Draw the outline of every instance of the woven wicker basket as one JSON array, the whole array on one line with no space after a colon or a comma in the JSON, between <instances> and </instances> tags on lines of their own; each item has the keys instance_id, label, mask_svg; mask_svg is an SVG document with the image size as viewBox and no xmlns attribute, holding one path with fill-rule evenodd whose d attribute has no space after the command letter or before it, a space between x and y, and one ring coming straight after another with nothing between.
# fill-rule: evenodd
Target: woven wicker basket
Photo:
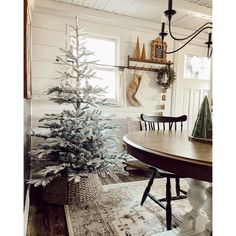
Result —
<instances>
[{"instance_id":1,"label":"woven wicker basket","mask_svg":"<svg viewBox=\"0 0 236 236\"><path fill-rule=\"evenodd\" d=\"M68 181L68 177L59 177L55 179L43 189L43 199L48 202L53 204L68 205L76 205L85 206L87 205L100 196L102 192L102 185L100 180L97 174L90 173L87 178L81 178L80 182L76 183L73 181Z\"/></svg>"}]
</instances>

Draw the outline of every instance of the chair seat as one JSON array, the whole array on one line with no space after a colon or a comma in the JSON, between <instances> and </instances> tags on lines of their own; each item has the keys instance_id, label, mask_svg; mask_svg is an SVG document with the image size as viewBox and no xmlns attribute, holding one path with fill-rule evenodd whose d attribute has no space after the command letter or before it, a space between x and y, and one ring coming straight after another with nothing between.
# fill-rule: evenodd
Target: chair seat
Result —
<instances>
[{"instance_id":1,"label":"chair seat","mask_svg":"<svg viewBox=\"0 0 236 236\"><path fill-rule=\"evenodd\" d=\"M157 176L159 173L160 177L164 177L177 178L186 178L185 176L181 176L174 173L163 170L152 166L149 166L150 169L157 171Z\"/></svg>"}]
</instances>

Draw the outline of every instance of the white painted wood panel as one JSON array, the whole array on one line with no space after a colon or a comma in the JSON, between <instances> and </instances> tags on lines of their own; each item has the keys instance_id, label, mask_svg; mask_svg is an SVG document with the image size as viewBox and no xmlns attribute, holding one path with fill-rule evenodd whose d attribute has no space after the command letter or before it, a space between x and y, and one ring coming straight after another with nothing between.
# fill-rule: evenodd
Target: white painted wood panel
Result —
<instances>
[{"instance_id":1,"label":"white painted wood panel","mask_svg":"<svg viewBox=\"0 0 236 236\"><path fill-rule=\"evenodd\" d=\"M138 18L147 19L159 22L161 22L161 18L164 10L164 8L162 12L158 7L154 7L149 5L144 5L138 10L137 15ZM155 12L155 15L153 15L153 12Z\"/></svg>"},{"instance_id":2,"label":"white painted wood panel","mask_svg":"<svg viewBox=\"0 0 236 236\"><path fill-rule=\"evenodd\" d=\"M137 17L131 17L118 14L113 14L108 12L92 9L87 8L73 5L60 3L56 1L42 0L35 0L35 4L38 12L44 13L50 15L58 16L62 15L67 18L73 20L73 17L80 15L81 19L83 18L86 22L90 22L90 21L103 24L107 26L107 25L111 25L116 28L119 27L125 29L139 30L139 31L152 33L157 30L161 28L161 25L158 19L154 21L148 21L144 19L146 18L141 19ZM189 35L193 30L188 30L178 27L173 27L173 33L184 36ZM207 34L200 34L197 39L197 40L205 42L207 39ZM155 0L149 0L145 2L147 2L152 8L156 7ZM142 0L135 0L138 2L144 3ZM160 13L155 12L154 17ZM166 7L166 4L162 5L162 6ZM125 4L128 0L123 2ZM146 15L149 16L149 14Z\"/></svg>"},{"instance_id":3,"label":"white painted wood panel","mask_svg":"<svg viewBox=\"0 0 236 236\"><path fill-rule=\"evenodd\" d=\"M118 13L124 15L131 16L135 17L136 16L136 12L138 12L138 11L142 5L143 5L145 4L135 3L135 1L131 0L127 1L124 5L123 3L116 11Z\"/></svg>"},{"instance_id":4,"label":"white painted wood panel","mask_svg":"<svg viewBox=\"0 0 236 236\"><path fill-rule=\"evenodd\" d=\"M123 5L124 5L124 1L122 0L110 0L105 6L103 9L105 11L112 12L116 12L116 10L120 8L122 4Z\"/></svg>"},{"instance_id":5,"label":"white painted wood panel","mask_svg":"<svg viewBox=\"0 0 236 236\"><path fill-rule=\"evenodd\" d=\"M33 61L32 64L32 69L33 67L32 73L32 77L38 79L50 79L54 78L58 76L57 70L61 70L59 69L63 67L62 66L57 64L50 63L38 61Z\"/></svg>"},{"instance_id":6,"label":"white painted wood panel","mask_svg":"<svg viewBox=\"0 0 236 236\"><path fill-rule=\"evenodd\" d=\"M190 114L191 119L190 117L189 122L190 120L189 125L189 130L192 130L193 127L200 107L200 103L201 91L200 89L193 89L192 92L193 96L192 100L192 104Z\"/></svg>"},{"instance_id":7,"label":"white painted wood panel","mask_svg":"<svg viewBox=\"0 0 236 236\"><path fill-rule=\"evenodd\" d=\"M178 107L183 111L177 115L184 114L185 114L188 116L187 125L187 129L191 132L194 126L195 121L197 117L198 112L200 109L201 103L203 99L204 95L209 95L209 90L197 89L191 89L187 88L189 89L184 89L183 94L182 101L182 105Z\"/></svg>"},{"instance_id":8,"label":"white painted wood panel","mask_svg":"<svg viewBox=\"0 0 236 236\"><path fill-rule=\"evenodd\" d=\"M192 45L190 44L180 51L178 55L177 72L176 90L175 103L175 110L174 115L180 115L185 114L188 116L187 125L187 129L191 132L194 126L195 121L202 102L205 94L209 97L210 91L210 80L192 79L184 78L184 63L185 55L189 54L197 56L202 57L206 56L205 48L203 47Z\"/></svg>"},{"instance_id":9,"label":"white painted wood panel","mask_svg":"<svg viewBox=\"0 0 236 236\"><path fill-rule=\"evenodd\" d=\"M34 96L40 97L44 98L44 97L47 93L48 88L52 87L58 84L58 79L48 78L49 79L39 78L35 78L33 84L32 88Z\"/></svg>"},{"instance_id":10,"label":"white painted wood panel","mask_svg":"<svg viewBox=\"0 0 236 236\"><path fill-rule=\"evenodd\" d=\"M182 108L182 112L180 113L185 114L189 117L189 113L185 111L189 111L190 105L190 97L191 91L188 89L183 89L183 99L182 103L183 101ZM187 123L189 123L188 121L190 120L188 118Z\"/></svg>"},{"instance_id":11,"label":"white painted wood panel","mask_svg":"<svg viewBox=\"0 0 236 236\"><path fill-rule=\"evenodd\" d=\"M32 57L33 61L51 62L51 63L55 62L55 59L59 52L60 52L58 47L50 46L41 45L37 44L33 44L32 51Z\"/></svg>"},{"instance_id":12,"label":"white painted wood panel","mask_svg":"<svg viewBox=\"0 0 236 236\"><path fill-rule=\"evenodd\" d=\"M206 6L210 8L212 8L212 1L210 0L187 0L188 2L197 3L197 4L202 6Z\"/></svg>"},{"instance_id":13,"label":"white painted wood panel","mask_svg":"<svg viewBox=\"0 0 236 236\"><path fill-rule=\"evenodd\" d=\"M37 27L33 26L32 31L32 43L35 44L51 46L56 47L65 47L66 43L65 37L65 33L63 32L59 32L59 31L42 28Z\"/></svg>"},{"instance_id":14,"label":"white painted wood panel","mask_svg":"<svg viewBox=\"0 0 236 236\"><path fill-rule=\"evenodd\" d=\"M54 30L63 31L65 32L66 30L66 26L65 26L63 18L60 17L56 15L55 14L53 18L50 14L45 13L45 10L43 14L42 14L38 12L37 14L33 14L33 20L32 18L33 25L38 27L43 28ZM73 23L73 19L67 19L68 23Z\"/></svg>"},{"instance_id":15,"label":"white painted wood panel","mask_svg":"<svg viewBox=\"0 0 236 236\"><path fill-rule=\"evenodd\" d=\"M160 8L160 6L150 6L149 4L147 9L147 5L143 5L138 11L138 13L136 13L139 18L141 18L154 22L162 22L163 18L163 12L167 9L163 8Z\"/></svg>"},{"instance_id":16,"label":"white painted wood panel","mask_svg":"<svg viewBox=\"0 0 236 236\"><path fill-rule=\"evenodd\" d=\"M94 5L96 1L94 0L84 0L82 4L83 4L84 8L85 7L93 6Z\"/></svg>"},{"instance_id":17,"label":"white painted wood panel","mask_svg":"<svg viewBox=\"0 0 236 236\"><path fill-rule=\"evenodd\" d=\"M105 12L110 12L126 16L129 16L141 19L157 22L161 22L161 18L163 13L168 7L167 1L161 0L124 0L126 1L118 0L80 0L65 0L61 1L68 4L66 5L75 5L89 8L94 9ZM212 0L200 0L196 1L188 0L179 0L173 2L173 8L178 12L173 18L173 24L179 27L195 30L194 23L200 19L203 25L207 20L211 20L212 11L211 13L212 4ZM187 20L182 23L179 19L184 17ZM59 0L50 0L56 2L62 2ZM146 12L148 14L142 14ZM146 10L149 9L149 11Z\"/></svg>"},{"instance_id":18,"label":"white painted wood panel","mask_svg":"<svg viewBox=\"0 0 236 236\"><path fill-rule=\"evenodd\" d=\"M32 120L33 127L37 127L39 119L46 113L59 112L64 109L68 108L68 106L60 106L48 100L45 92L54 82L53 78L57 76L56 70L61 67L55 64L55 59L59 52L58 47L66 47L66 24L74 24L74 15L64 14L58 10L53 11L40 7L35 9L33 16L33 65L32 63L33 81ZM86 17L88 8L85 10L86 14L84 14L83 9L79 7L78 11L80 23L86 26L88 34L114 38L118 41L118 65L127 65L127 56L133 54L138 35L140 39L140 46L145 43L148 58L150 54L150 42L157 37L160 30L160 25L150 25L140 21L115 15L100 14L98 11L93 12L93 16ZM129 104L115 107L106 107L102 110L109 114L115 114L117 118L138 117L142 113L151 115L158 114L162 103L161 98L162 93L161 88L157 86L154 73L149 73L152 79L147 93L150 104L146 107L132 107ZM168 90L167 97L166 108L164 112L165 115L170 115L171 97L171 90ZM128 86L132 78L133 70L125 70L125 77ZM108 1L97 1L92 3L105 7ZM169 51L174 48L173 41L168 39L167 42ZM169 55L167 60L172 60L173 55ZM119 3L124 5L123 1ZM107 5L110 10L111 6ZM73 10L76 12L77 8Z\"/></svg>"},{"instance_id":19,"label":"white painted wood panel","mask_svg":"<svg viewBox=\"0 0 236 236\"><path fill-rule=\"evenodd\" d=\"M65 39L66 33L66 24L74 22L71 18L55 15L48 15L47 11L44 15L41 8L39 13L34 12L34 17L35 21L33 23L34 28L33 35L34 39L33 42L33 65L32 63L33 71L33 106L32 110L33 116L33 127L37 126L38 120L47 112L58 112L66 107L56 105L48 100L45 92L47 88L54 84L55 80L52 79L57 76L56 70L60 69L61 66L55 64L55 59L59 51L58 47L65 47L66 43ZM146 51L149 52L150 44L152 39L156 38L156 32L150 33L140 31L132 30L132 27L125 29L118 25L115 30L109 23L108 19L108 25L103 25L81 19L80 22L87 27L87 32L94 35L116 38L119 42L119 55L120 55L118 64L123 65L127 65L127 56L133 53L138 35L140 38L140 43L146 43ZM154 97L149 97L151 105L146 108L144 107L135 108L128 105L127 107L105 108L103 109L110 114L114 114L118 117L125 117L129 116L134 117L138 117L141 113L154 114L159 112L160 110L161 97L160 90L155 81L155 77L154 75L150 89ZM129 85L133 71L126 70L125 75L127 83ZM169 114L170 105L167 104L166 108L166 113Z\"/></svg>"},{"instance_id":20,"label":"white painted wood panel","mask_svg":"<svg viewBox=\"0 0 236 236\"><path fill-rule=\"evenodd\" d=\"M98 9L103 10L109 2L111 0L97 0L94 6L95 9Z\"/></svg>"},{"instance_id":21,"label":"white painted wood panel","mask_svg":"<svg viewBox=\"0 0 236 236\"><path fill-rule=\"evenodd\" d=\"M83 0L71 0L71 4L76 5L80 5L85 1Z\"/></svg>"}]
</instances>

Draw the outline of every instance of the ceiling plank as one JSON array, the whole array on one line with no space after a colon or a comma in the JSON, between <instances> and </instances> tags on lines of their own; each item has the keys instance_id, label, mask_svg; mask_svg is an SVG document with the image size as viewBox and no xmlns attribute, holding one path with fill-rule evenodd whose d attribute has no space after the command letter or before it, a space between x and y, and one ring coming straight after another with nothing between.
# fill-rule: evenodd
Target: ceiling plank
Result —
<instances>
[{"instance_id":1,"label":"ceiling plank","mask_svg":"<svg viewBox=\"0 0 236 236\"><path fill-rule=\"evenodd\" d=\"M131 28L136 30L140 30L152 33L156 31L161 28L161 23L135 18L133 17L110 13L93 9L80 7L81 6L66 5L62 3L57 2L48 0L35 0L35 10L39 12L50 12L50 14L56 14L63 15L67 17L72 18L80 13L79 16L85 20L96 22L102 24L108 24L117 27L118 24L120 27L129 29ZM180 36L184 36L188 35L193 32L189 29L185 29L175 26L173 29L173 33ZM195 40L201 41L206 40L207 34L202 34Z\"/></svg>"},{"instance_id":2,"label":"ceiling plank","mask_svg":"<svg viewBox=\"0 0 236 236\"><path fill-rule=\"evenodd\" d=\"M193 16L201 18L208 20L212 20L212 9L204 6L200 6L200 5L183 0L177 0L173 1L173 10L174 8L177 12L177 13L179 12ZM145 0L145 3L153 6L161 5L161 7L166 6L166 11L168 7L168 4L166 0ZM134 1L143 3L144 1L142 0L136 0Z\"/></svg>"}]
</instances>

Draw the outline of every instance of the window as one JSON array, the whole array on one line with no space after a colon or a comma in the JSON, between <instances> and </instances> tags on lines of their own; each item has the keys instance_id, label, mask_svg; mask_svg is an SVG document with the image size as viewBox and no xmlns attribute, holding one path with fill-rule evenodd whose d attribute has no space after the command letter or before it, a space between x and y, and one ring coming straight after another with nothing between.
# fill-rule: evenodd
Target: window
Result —
<instances>
[{"instance_id":1,"label":"window","mask_svg":"<svg viewBox=\"0 0 236 236\"><path fill-rule=\"evenodd\" d=\"M200 57L192 55L185 55L184 68L184 78L187 79L195 79L206 80L210 80L210 59L209 59L206 57Z\"/></svg>"},{"instance_id":2,"label":"window","mask_svg":"<svg viewBox=\"0 0 236 236\"><path fill-rule=\"evenodd\" d=\"M102 87L107 87L107 91L106 96L109 100L115 101L116 99L116 71L117 71L114 67L102 66L105 65L115 65L116 63L116 49L117 45L116 40L99 37L91 36L87 36L86 39L86 46L88 50L94 53L95 54L90 56L89 55L88 60L97 60L97 65L95 65L93 69L96 73L96 76L100 78L100 79L93 78L92 80L93 84L96 84Z\"/></svg>"}]
</instances>

